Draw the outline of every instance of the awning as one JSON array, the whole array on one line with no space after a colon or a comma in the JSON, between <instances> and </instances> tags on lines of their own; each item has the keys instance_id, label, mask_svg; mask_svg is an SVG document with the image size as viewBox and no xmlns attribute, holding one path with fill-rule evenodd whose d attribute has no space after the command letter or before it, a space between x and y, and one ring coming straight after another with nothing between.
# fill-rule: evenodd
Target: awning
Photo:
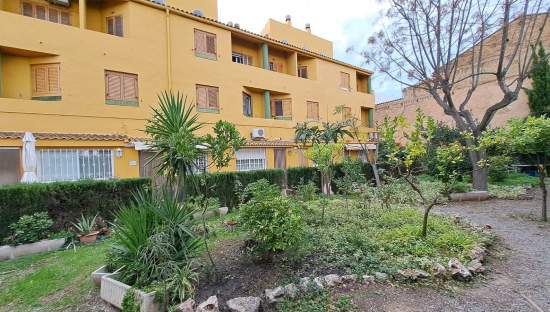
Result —
<instances>
[{"instance_id":1,"label":"awning","mask_svg":"<svg viewBox=\"0 0 550 312\"><path fill-rule=\"evenodd\" d=\"M376 146L375 144L359 144L355 143L357 144L347 144L345 145L345 149L351 151L359 151L364 149L362 148L366 145L366 148L369 150L376 150Z\"/></svg>"}]
</instances>

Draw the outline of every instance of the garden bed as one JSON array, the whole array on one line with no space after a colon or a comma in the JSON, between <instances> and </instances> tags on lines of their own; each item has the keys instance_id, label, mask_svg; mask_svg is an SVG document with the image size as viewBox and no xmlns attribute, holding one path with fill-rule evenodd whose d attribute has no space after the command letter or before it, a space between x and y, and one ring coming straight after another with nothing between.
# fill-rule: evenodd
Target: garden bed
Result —
<instances>
[{"instance_id":1,"label":"garden bed","mask_svg":"<svg viewBox=\"0 0 550 312\"><path fill-rule=\"evenodd\" d=\"M0 261L14 259L23 256L35 254L43 252L59 250L65 243L67 238L60 238L58 239L43 240L36 242L27 244L23 244L15 246L5 245L0 247Z\"/></svg>"}]
</instances>

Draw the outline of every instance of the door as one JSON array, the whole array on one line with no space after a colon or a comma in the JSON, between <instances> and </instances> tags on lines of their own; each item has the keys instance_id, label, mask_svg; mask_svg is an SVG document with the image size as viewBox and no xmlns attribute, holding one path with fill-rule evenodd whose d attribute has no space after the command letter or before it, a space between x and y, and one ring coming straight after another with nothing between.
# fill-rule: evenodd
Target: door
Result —
<instances>
[{"instance_id":1,"label":"door","mask_svg":"<svg viewBox=\"0 0 550 312\"><path fill-rule=\"evenodd\" d=\"M157 186L162 185L165 181L165 176L157 176L157 166L161 163L157 160L153 160L154 152L148 151L139 151L139 168L141 177L149 177L153 178L153 184Z\"/></svg>"},{"instance_id":2,"label":"door","mask_svg":"<svg viewBox=\"0 0 550 312\"><path fill-rule=\"evenodd\" d=\"M9 184L16 183L20 182L21 174L21 157L19 148L0 148L0 184Z\"/></svg>"},{"instance_id":3,"label":"door","mask_svg":"<svg viewBox=\"0 0 550 312\"><path fill-rule=\"evenodd\" d=\"M286 149L284 148L275 148L274 151L274 160L275 168L280 169L286 169Z\"/></svg>"}]
</instances>

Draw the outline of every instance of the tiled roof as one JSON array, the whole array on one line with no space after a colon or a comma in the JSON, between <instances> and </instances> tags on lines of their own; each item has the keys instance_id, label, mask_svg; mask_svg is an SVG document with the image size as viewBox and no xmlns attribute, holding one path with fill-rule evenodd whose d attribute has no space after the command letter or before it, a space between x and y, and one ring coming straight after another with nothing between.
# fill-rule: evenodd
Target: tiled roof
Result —
<instances>
[{"instance_id":1,"label":"tiled roof","mask_svg":"<svg viewBox=\"0 0 550 312\"><path fill-rule=\"evenodd\" d=\"M192 18L198 19L215 24L231 31L237 32L251 36L260 38L280 45L289 47L300 51L306 54L314 55L319 58L320 58L336 63L353 68L366 73L373 74L373 72L369 70L356 66L341 61L316 52L299 47L270 37L249 31L245 29L239 28L234 27L214 19L203 16L196 15L190 12L152 0L141 0L162 7L167 8L172 11L178 12Z\"/></svg>"},{"instance_id":2,"label":"tiled roof","mask_svg":"<svg viewBox=\"0 0 550 312\"><path fill-rule=\"evenodd\" d=\"M91 141L127 141L130 139L128 136L119 134L100 134L78 133L43 133L37 132L31 134L38 140L68 140ZM24 132L0 132L0 139L22 139L24 135Z\"/></svg>"},{"instance_id":3,"label":"tiled roof","mask_svg":"<svg viewBox=\"0 0 550 312\"><path fill-rule=\"evenodd\" d=\"M250 147L290 147L295 146L295 143L290 141L276 140L252 140L254 141L249 140L245 145L245 146Z\"/></svg>"}]
</instances>

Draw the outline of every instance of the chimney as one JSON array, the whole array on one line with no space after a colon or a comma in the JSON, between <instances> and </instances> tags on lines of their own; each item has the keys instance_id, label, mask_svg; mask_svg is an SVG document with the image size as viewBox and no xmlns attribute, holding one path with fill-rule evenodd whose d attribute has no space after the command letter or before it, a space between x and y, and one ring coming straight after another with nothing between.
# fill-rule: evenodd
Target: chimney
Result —
<instances>
[{"instance_id":1,"label":"chimney","mask_svg":"<svg viewBox=\"0 0 550 312\"><path fill-rule=\"evenodd\" d=\"M286 19L286 24L291 25L292 25L291 17L290 15L286 15L285 21Z\"/></svg>"},{"instance_id":2,"label":"chimney","mask_svg":"<svg viewBox=\"0 0 550 312\"><path fill-rule=\"evenodd\" d=\"M311 27L310 23L306 23L305 26L305 30L309 33L311 33Z\"/></svg>"}]
</instances>

